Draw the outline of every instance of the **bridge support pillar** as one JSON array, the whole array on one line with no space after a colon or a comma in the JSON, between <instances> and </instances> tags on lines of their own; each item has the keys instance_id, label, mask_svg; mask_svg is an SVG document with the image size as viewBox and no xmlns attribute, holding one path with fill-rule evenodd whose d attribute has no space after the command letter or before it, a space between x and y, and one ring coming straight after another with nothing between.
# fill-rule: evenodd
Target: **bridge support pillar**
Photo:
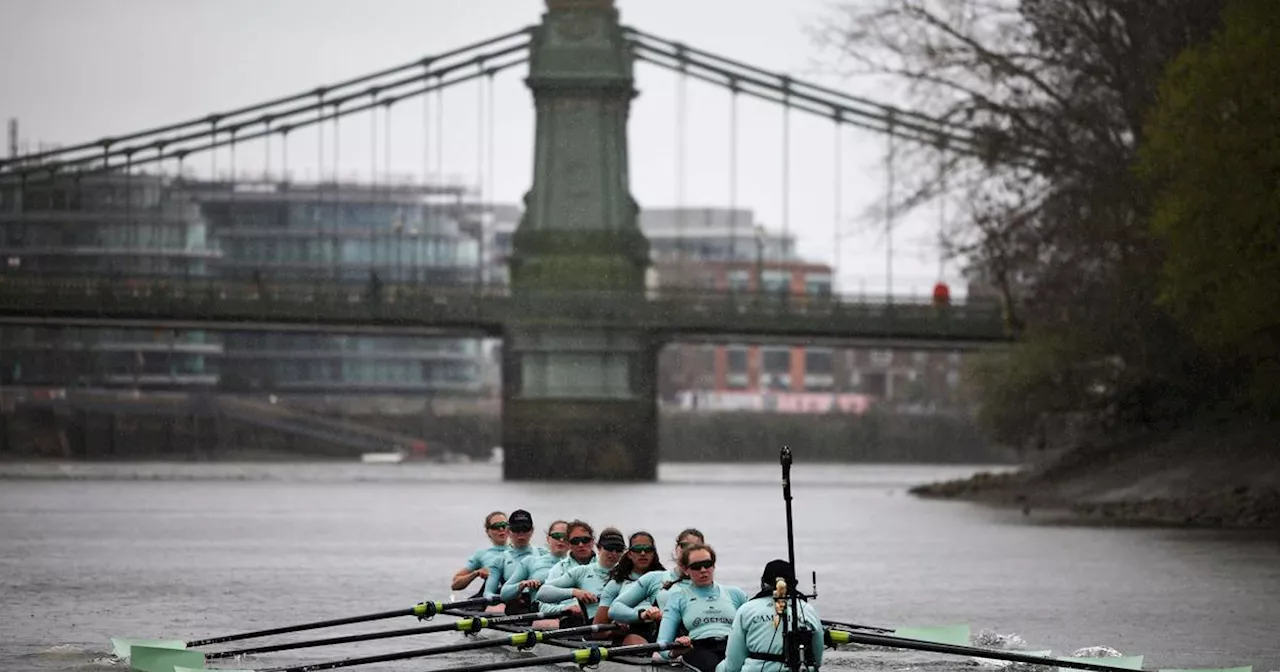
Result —
<instances>
[{"instance_id":1,"label":"bridge support pillar","mask_svg":"<svg viewBox=\"0 0 1280 672\"><path fill-rule=\"evenodd\" d=\"M519 330L508 334L504 354L504 388L503 411L504 480L595 480L650 481L656 479L657 457L656 350L644 335L592 330L572 331Z\"/></svg>"},{"instance_id":2,"label":"bridge support pillar","mask_svg":"<svg viewBox=\"0 0 1280 672\"><path fill-rule=\"evenodd\" d=\"M654 480L657 460L656 349L648 332L610 329L593 319L598 313L644 297L650 247L637 222L638 207L630 195L626 130L631 101L635 95L632 59L613 0L546 0L547 10L532 38L528 85L535 99L536 119L533 186L525 197L525 213L513 239L509 262L512 293L518 315L509 316L503 353L503 425L504 477L508 479Z\"/></svg>"}]
</instances>

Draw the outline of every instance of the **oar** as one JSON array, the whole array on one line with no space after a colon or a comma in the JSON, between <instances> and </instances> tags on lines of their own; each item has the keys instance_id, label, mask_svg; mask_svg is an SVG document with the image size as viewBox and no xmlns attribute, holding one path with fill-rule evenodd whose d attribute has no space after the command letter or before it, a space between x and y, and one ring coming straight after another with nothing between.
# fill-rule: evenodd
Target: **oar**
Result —
<instances>
[{"instance_id":1,"label":"oar","mask_svg":"<svg viewBox=\"0 0 1280 672\"><path fill-rule=\"evenodd\" d=\"M405 616L414 616L424 620L447 610L496 604L501 601L497 595L447 603L426 601L409 608L328 620L188 641L120 638L112 638L113 652L119 658L130 658L133 646L144 646L153 648L182 649L206 645L335 626L366 622Z\"/></svg>"},{"instance_id":2,"label":"oar","mask_svg":"<svg viewBox=\"0 0 1280 672\"><path fill-rule=\"evenodd\" d=\"M885 627L864 625L823 619L822 623L827 626L857 631L866 631L908 639L955 645L966 645L970 643L971 630L970 626L966 624L889 628Z\"/></svg>"},{"instance_id":3,"label":"oar","mask_svg":"<svg viewBox=\"0 0 1280 672\"><path fill-rule=\"evenodd\" d=\"M892 633L895 629L885 627L864 625L840 621L823 619L821 622L824 626L842 628L846 630L857 631L868 631L886 634Z\"/></svg>"},{"instance_id":4,"label":"oar","mask_svg":"<svg viewBox=\"0 0 1280 672\"><path fill-rule=\"evenodd\" d=\"M448 631L477 632L484 628L504 624L513 624L550 617L541 613L534 613L488 618L467 618L449 623L386 631L350 635L223 651L205 654L205 660L226 658L244 655L348 643Z\"/></svg>"},{"instance_id":5,"label":"oar","mask_svg":"<svg viewBox=\"0 0 1280 672\"><path fill-rule=\"evenodd\" d=\"M585 635L609 631L618 628L616 624L592 624L570 628L540 631L531 631L514 634L504 638L490 639L475 639L458 643L424 648L395 653L376 655L296 666L268 668L256 672L307 672L359 665L392 661L440 654L505 646L514 646L522 649L529 648L550 638Z\"/></svg>"},{"instance_id":6,"label":"oar","mask_svg":"<svg viewBox=\"0 0 1280 672\"><path fill-rule=\"evenodd\" d=\"M654 643L611 647L593 647L576 649L562 654L468 665L440 669L435 672L490 672L562 663L574 663L582 666L595 665L608 659L637 654L645 654L679 648L675 643ZM305 665L300 667L284 668L275 668L274 672L285 670L301 672L326 668L313 665ZM200 668L178 665L173 668L173 672L205 672ZM252 670L220 669L215 672L256 672ZM498 645L505 645L511 643L505 639L491 640ZM588 629L597 626L581 626ZM613 626L603 625L604 629ZM318 663L322 666L329 663Z\"/></svg>"},{"instance_id":7,"label":"oar","mask_svg":"<svg viewBox=\"0 0 1280 672\"><path fill-rule=\"evenodd\" d=\"M1007 661L1017 663L1086 670L1092 672L1131 672L1134 668L1088 662L1077 658L1054 658L1022 654L1017 652L993 650L974 647L915 640L878 634L858 633L839 630L827 630L827 641L832 644L856 643L953 655ZM1237 668L1210 668L1216 670L1238 672L1252 672L1252 666ZM1193 672L1193 670L1183 670L1179 672ZM1199 670L1194 672L1209 672L1206 670Z\"/></svg>"}]
</instances>

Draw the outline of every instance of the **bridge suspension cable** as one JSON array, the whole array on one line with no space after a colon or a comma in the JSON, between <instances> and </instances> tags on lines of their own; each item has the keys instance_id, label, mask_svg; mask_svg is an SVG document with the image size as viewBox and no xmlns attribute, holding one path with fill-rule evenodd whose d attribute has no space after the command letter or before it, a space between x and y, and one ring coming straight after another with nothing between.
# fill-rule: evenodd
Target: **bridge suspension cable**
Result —
<instances>
[{"instance_id":1,"label":"bridge suspension cable","mask_svg":"<svg viewBox=\"0 0 1280 672\"><path fill-rule=\"evenodd\" d=\"M880 133L887 133L891 120L900 139L937 146L945 144L955 151L980 158L990 156L996 143L991 129L960 124L880 103L800 80L686 46L676 49L677 43L626 27L626 32L633 45L633 51L638 59L672 70L684 70L691 77L726 88L735 87L742 93L777 104L789 104L791 108L829 118L836 112L841 112L842 123ZM1004 148L1016 152L1013 157L1021 161L1033 161L1038 154L1033 148Z\"/></svg>"},{"instance_id":2,"label":"bridge suspension cable","mask_svg":"<svg viewBox=\"0 0 1280 672\"><path fill-rule=\"evenodd\" d=\"M534 27L526 27L438 54L424 57L414 61L305 91L246 106L185 121L168 124L118 136L106 137L95 141L7 158L0 158L0 170L17 165L34 162L42 162L59 157L110 148L123 143L193 128L216 128L221 123L293 103L307 100L390 77L416 68L431 67L437 63L520 38L524 38L514 50L527 49ZM232 125L241 126L261 122L263 118L235 121ZM382 89L395 88L406 80L402 80L373 87ZM265 114L264 118L279 118L281 114ZM463 66L459 63L449 69L454 69ZM504 49L499 53L511 53Z\"/></svg>"},{"instance_id":3,"label":"bridge suspension cable","mask_svg":"<svg viewBox=\"0 0 1280 672\"><path fill-rule=\"evenodd\" d=\"M70 169L87 173L112 171L122 166L119 158L150 150L155 154L132 159L134 165L149 164L166 158L166 152L183 156L230 146L230 141L206 130L170 138L166 138L142 145L131 145L114 149L107 149L97 156L20 168L10 173L0 173L0 178L37 175L51 176ZM281 117L316 112L316 117L305 117L295 123L237 135L240 141L261 139L273 133L285 133L312 125L320 125L332 116L336 126L338 118L369 111L373 105L368 103L343 106L347 103L367 95L367 91L326 102L311 103L269 118L272 122L278 122ZM527 53L511 58L501 58L525 49L521 47L504 50L496 59L493 54L483 56L486 61L495 61L482 72L462 74L446 79L447 72L463 66L450 66L446 69L432 71L430 76L439 78L436 83L401 92L380 101L377 105L392 105L402 100L435 92L529 62ZM268 118L247 122L244 126L264 125ZM325 116L324 107L333 107L331 115ZM420 82L424 77L418 76L408 82ZM318 148L323 162L323 144ZM233 128L238 134L243 125Z\"/></svg>"}]
</instances>

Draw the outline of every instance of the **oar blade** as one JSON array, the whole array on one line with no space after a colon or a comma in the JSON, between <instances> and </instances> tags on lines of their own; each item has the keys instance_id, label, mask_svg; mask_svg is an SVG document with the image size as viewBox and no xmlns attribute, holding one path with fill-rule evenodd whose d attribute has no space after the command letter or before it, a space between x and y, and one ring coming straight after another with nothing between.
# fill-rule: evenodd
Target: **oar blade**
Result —
<instances>
[{"instance_id":1,"label":"oar blade","mask_svg":"<svg viewBox=\"0 0 1280 672\"><path fill-rule=\"evenodd\" d=\"M934 643L961 646L966 646L970 644L971 630L969 624L956 624L951 625L904 627L895 629L892 634L896 637Z\"/></svg>"},{"instance_id":2,"label":"oar blade","mask_svg":"<svg viewBox=\"0 0 1280 672\"><path fill-rule=\"evenodd\" d=\"M202 652L193 650L143 646L132 646L130 660L131 669L140 672L172 672L176 666L199 669L204 669L205 658Z\"/></svg>"},{"instance_id":3,"label":"oar blade","mask_svg":"<svg viewBox=\"0 0 1280 672\"><path fill-rule=\"evenodd\" d=\"M186 649L186 643L181 640L170 640L111 637L113 655L122 660L130 658L132 646L144 646L156 648L179 649Z\"/></svg>"},{"instance_id":4,"label":"oar blade","mask_svg":"<svg viewBox=\"0 0 1280 672\"><path fill-rule=\"evenodd\" d=\"M1089 657L1075 657L1067 656L1059 657L1058 660L1085 663L1110 667L1119 670L1141 670L1144 659L1144 655L1133 655L1129 656ZM1057 672L1074 672L1069 668L1059 667Z\"/></svg>"}]
</instances>

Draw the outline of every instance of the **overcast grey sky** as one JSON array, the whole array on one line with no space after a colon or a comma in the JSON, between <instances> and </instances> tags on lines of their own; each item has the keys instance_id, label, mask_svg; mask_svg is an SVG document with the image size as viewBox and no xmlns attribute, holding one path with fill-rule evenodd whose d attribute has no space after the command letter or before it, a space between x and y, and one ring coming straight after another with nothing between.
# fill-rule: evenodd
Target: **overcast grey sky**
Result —
<instances>
[{"instance_id":1,"label":"overcast grey sky","mask_svg":"<svg viewBox=\"0 0 1280 672\"><path fill-rule=\"evenodd\" d=\"M300 91L447 50L539 21L544 0L0 0L0 117L18 117L25 141L70 144L198 116ZM816 67L835 58L821 52L804 31L830 15L831 3L823 0L618 0L623 21L645 31L735 59L892 103L885 90L872 81L815 77ZM851 128L845 132L842 192L844 217L840 272L842 291L880 291L885 275L884 234L853 218L885 195L885 175L880 163L886 139ZM642 207L676 205L676 80L673 74L648 66L637 66L638 89L630 126L632 190ZM821 261L833 261L835 213L833 130L829 121L793 112L790 229L799 235L802 255ZM729 206L728 93L692 80L688 83L685 206ZM739 106L739 206L755 209L757 219L773 229L782 227L781 110L743 98ZM496 85L494 200L517 203L531 182L533 113L521 68L499 75ZM894 236L895 289L927 292L938 273L936 210L914 213ZM477 90L466 83L445 95L446 137L444 171L475 183L477 174ZM421 104L413 100L396 106L392 119L392 172L422 174ZM343 170L369 175L371 141L368 117L343 122L340 139ZM315 172L314 134L298 133L290 146L290 167L297 178ZM262 151L244 147L236 160L242 170L264 170Z\"/></svg>"}]
</instances>

